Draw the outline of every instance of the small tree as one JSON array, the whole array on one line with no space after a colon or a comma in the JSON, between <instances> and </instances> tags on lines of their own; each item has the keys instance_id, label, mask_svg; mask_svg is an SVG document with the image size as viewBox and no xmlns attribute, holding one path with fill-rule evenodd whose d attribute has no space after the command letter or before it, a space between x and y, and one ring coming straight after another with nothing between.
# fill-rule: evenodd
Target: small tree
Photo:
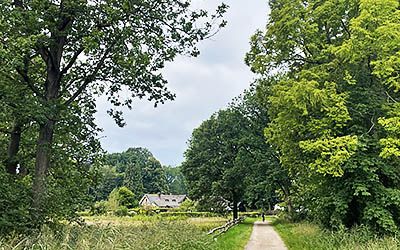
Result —
<instances>
[{"instance_id":1,"label":"small tree","mask_svg":"<svg viewBox=\"0 0 400 250\"><path fill-rule=\"evenodd\" d=\"M123 206L123 207L130 208L137 207L138 203L133 192L126 187L122 187L118 188L115 188L110 194L108 200L108 206L109 210L114 211Z\"/></svg>"}]
</instances>

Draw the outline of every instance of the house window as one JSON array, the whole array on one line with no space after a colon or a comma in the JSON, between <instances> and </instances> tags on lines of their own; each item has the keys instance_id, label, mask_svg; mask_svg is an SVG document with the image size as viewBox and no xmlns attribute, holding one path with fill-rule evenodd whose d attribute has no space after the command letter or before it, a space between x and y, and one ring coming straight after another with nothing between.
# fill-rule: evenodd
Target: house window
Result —
<instances>
[{"instance_id":1,"label":"house window","mask_svg":"<svg viewBox=\"0 0 400 250\"><path fill-rule=\"evenodd\" d=\"M166 202L169 202L169 199L165 199Z\"/></svg>"},{"instance_id":2,"label":"house window","mask_svg":"<svg viewBox=\"0 0 400 250\"><path fill-rule=\"evenodd\" d=\"M172 199L172 202L176 202L176 199Z\"/></svg>"}]
</instances>

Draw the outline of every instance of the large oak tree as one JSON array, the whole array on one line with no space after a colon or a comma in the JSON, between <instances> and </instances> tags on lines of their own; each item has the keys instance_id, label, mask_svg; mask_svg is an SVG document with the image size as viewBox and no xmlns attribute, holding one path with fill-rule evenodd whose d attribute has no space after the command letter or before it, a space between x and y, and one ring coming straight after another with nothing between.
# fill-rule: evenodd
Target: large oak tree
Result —
<instances>
[{"instance_id":1,"label":"large oak tree","mask_svg":"<svg viewBox=\"0 0 400 250\"><path fill-rule=\"evenodd\" d=\"M167 89L165 80L160 72L166 62L171 61L179 54L197 55L196 43L214 33L224 22L216 23L226 9L225 4L219 7L214 15L210 16L204 10L190 11L190 1L174 0L170 1L124 0L71 1L67 0L8 0L0 2L1 23L0 27L1 57L0 73L4 83L8 86L22 86L24 90L23 94L34 106L30 113L35 115L29 119L37 123L38 129L33 186L33 215L38 222L44 219L43 210L45 199L47 174L52 163L55 138L59 136L60 126L68 126L68 114L74 110L91 115L95 109L94 99L96 95L105 94L113 105L131 107L133 98L146 98L156 104L175 97ZM110 109L109 114L114 117L117 123L122 126L121 111ZM10 87L14 95L22 94ZM25 120L25 112L20 119ZM85 124L86 120L76 121ZM19 98L23 104L25 98Z\"/></svg>"}]
</instances>

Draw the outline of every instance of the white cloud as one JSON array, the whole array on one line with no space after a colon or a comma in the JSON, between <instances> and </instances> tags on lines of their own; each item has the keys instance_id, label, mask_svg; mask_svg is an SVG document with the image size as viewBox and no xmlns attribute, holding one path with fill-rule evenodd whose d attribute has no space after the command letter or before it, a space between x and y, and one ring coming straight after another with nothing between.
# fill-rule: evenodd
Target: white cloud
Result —
<instances>
[{"instance_id":1,"label":"white cloud","mask_svg":"<svg viewBox=\"0 0 400 250\"><path fill-rule=\"evenodd\" d=\"M197 58L180 57L167 65L163 75L168 79L170 88L177 96L176 100L154 108L152 104L145 101L137 101L132 111L126 110L124 116L128 125L122 129L117 127L112 120L105 114L109 106L102 98L98 102L98 110L97 119L98 123L104 130L102 142L103 147L110 152L121 152L130 147L140 146L149 148L158 159L164 164L177 165L183 160L183 153L186 148L186 143L190 136L193 129L198 126L213 113L224 107L235 97L248 87L254 77L242 60L249 47L249 39L256 29L265 27L267 12L267 1L245 1L231 0L226 3L231 6L226 16L228 26L211 39L203 42L200 47L201 55ZM215 1L196 1L201 6L212 8L216 6Z\"/></svg>"}]
</instances>

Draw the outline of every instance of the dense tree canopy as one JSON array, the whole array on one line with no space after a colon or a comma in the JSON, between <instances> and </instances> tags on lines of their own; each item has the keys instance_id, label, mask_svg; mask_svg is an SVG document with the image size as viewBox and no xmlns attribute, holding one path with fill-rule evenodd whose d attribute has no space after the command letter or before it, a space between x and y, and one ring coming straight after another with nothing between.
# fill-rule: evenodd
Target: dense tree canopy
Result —
<instances>
[{"instance_id":1,"label":"dense tree canopy","mask_svg":"<svg viewBox=\"0 0 400 250\"><path fill-rule=\"evenodd\" d=\"M105 165L100 168L101 178L98 186L93 190L97 200L105 200L114 189L120 187L124 186L133 192L137 201L146 193L156 194L157 193L162 193L164 194L169 192L169 187L167 177L166 167L163 167L161 164L147 148L131 148L121 153L114 153L106 155L104 161Z\"/></svg>"},{"instance_id":2,"label":"dense tree canopy","mask_svg":"<svg viewBox=\"0 0 400 250\"><path fill-rule=\"evenodd\" d=\"M267 122L267 114L252 92L247 92L243 98L236 99L229 108L218 112L202 123L200 127L195 129L189 142L189 147L185 154L185 161L182 166L182 170L188 182L189 193L194 199L207 200L220 197L232 202L233 216L237 218L237 206L239 202L247 202L250 206L266 209L277 203L275 192L279 186L287 195L291 186L285 170L281 168L273 148L265 142L262 131Z\"/></svg>"},{"instance_id":3,"label":"dense tree canopy","mask_svg":"<svg viewBox=\"0 0 400 250\"><path fill-rule=\"evenodd\" d=\"M383 232L393 232L399 229L400 195L400 166L398 160L398 84L400 33L399 2L394 0L374 1L370 0L316 1L299 1L278 0L270 1L271 15L265 31L256 33L252 39L252 48L246 59L253 71L260 75L260 83L259 92L270 106L269 114L272 119L265 131L268 141L279 149L281 162L289 172L296 185L296 192L291 192L296 204L314 218L331 227L352 226L358 224L366 224Z\"/></svg>"}]
</instances>

